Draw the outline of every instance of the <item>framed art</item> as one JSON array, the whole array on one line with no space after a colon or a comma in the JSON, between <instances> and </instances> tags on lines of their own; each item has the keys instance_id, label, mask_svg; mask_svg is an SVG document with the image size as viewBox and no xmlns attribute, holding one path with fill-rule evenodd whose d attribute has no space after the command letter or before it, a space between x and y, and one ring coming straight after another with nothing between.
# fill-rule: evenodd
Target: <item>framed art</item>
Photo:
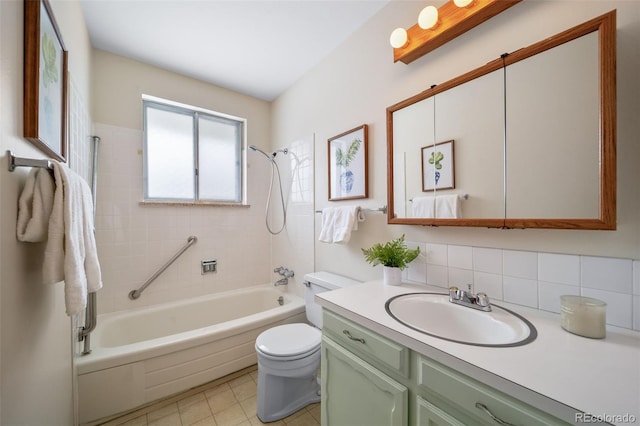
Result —
<instances>
[{"instance_id":1,"label":"framed art","mask_svg":"<svg viewBox=\"0 0 640 426\"><path fill-rule=\"evenodd\" d=\"M47 0L24 0L24 137L50 156L61 161L66 161L67 93L67 83L68 55L51 8Z\"/></svg>"},{"instance_id":2,"label":"framed art","mask_svg":"<svg viewBox=\"0 0 640 426\"><path fill-rule=\"evenodd\" d=\"M328 139L328 199L332 201L364 198L368 198L368 174L367 159L368 137L368 126L365 124Z\"/></svg>"},{"instance_id":3,"label":"framed art","mask_svg":"<svg viewBox=\"0 0 640 426\"><path fill-rule=\"evenodd\" d=\"M455 188L454 151L454 140L442 142L427 146L421 148L422 154L422 188L423 192L438 189L450 189Z\"/></svg>"}]
</instances>

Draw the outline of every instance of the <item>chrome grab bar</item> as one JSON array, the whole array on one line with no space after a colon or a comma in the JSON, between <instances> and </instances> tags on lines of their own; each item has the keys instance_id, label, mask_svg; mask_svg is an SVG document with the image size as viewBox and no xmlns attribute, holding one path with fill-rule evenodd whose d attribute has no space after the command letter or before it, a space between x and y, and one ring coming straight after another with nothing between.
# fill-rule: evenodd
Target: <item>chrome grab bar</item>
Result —
<instances>
[{"instance_id":1,"label":"chrome grab bar","mask_svg":"<svg viewBox=\"0 0 640 426\"><path fill-rule=\"evenodd\" d=\"M143 291L177 259L186 251L189 247L197 242L197 237L193 236L189 236L187 244L183 247L166 263L155 273L139 288L131 291L128 295L130 299L134 300L140 297Z\"/></svg>"}]
</instances>

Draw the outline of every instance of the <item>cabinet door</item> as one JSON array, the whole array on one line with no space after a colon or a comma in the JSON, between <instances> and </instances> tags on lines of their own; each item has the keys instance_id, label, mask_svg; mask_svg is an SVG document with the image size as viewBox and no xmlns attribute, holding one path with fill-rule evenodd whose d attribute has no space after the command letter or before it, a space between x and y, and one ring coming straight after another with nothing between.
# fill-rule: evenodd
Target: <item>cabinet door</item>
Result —
<instances>
[{"instance_id":1,"label":"cabinet door","mask_svg":"<svg viewBox=\"0 0 640 426\"><path fill-rule=\"evenodd\" d=\"M322 396L321 413L323 426L361 426L406 425L408 420L408 392L407 388L376 369L327 337L323 337L322 348Z\"/></svg>"},{"instance_id":2,"label":"cabinet door","mask_svg":"<svg viewBox=\"0 0 640 426\"><path fill-rule=\"evenodd\" d=\"M428 401L418 396L416 399L417 403L417 420L416 422L417 426L465 426L464 424Z\"/></svg>"}]
</instances>

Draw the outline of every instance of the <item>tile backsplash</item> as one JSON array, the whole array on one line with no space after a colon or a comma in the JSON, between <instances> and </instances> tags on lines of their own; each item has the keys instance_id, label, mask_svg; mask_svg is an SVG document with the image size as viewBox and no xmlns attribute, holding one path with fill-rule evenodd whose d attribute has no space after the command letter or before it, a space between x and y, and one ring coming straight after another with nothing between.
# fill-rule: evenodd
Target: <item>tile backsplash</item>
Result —
<instances>
[{"instance_id":1,"label":"tile backsplash","mask_svg":"<svg viewBox=\"0 0 640 426\"><path fill-rule=\"evenodd\" d=\"M560 295L573 294L601 299L607 303L607 324L640 331L640 260L538 252L415 242L407 242L410 247L420 246L421 254L404 272L404 278L407 282L432 285L444 288L454 285L461 287L471 284L474 292L485 292L490 298L555 313L560 313Z\"/></svg>"}]
</instances>

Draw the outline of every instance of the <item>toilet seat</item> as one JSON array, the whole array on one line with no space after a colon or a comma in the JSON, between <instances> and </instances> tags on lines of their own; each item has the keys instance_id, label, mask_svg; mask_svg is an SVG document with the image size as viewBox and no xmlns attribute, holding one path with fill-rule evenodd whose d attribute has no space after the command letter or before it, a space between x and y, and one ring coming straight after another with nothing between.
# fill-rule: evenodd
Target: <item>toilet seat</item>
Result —
<instances>
[{"instance_id":1,"label":"toilet seat","mask_svg":"<svg viewBox=\"0 0 640 426\"><path fill-rule=\"evenodd\" d=\"M256 340L256 349L263 354L272 359L279 359L283 360L304 358L316 352L320 349L321 341L321 334L320 330L307 324L299 323L287 324L271 328L261 333Z\"/></svg>"}]
</instances>

